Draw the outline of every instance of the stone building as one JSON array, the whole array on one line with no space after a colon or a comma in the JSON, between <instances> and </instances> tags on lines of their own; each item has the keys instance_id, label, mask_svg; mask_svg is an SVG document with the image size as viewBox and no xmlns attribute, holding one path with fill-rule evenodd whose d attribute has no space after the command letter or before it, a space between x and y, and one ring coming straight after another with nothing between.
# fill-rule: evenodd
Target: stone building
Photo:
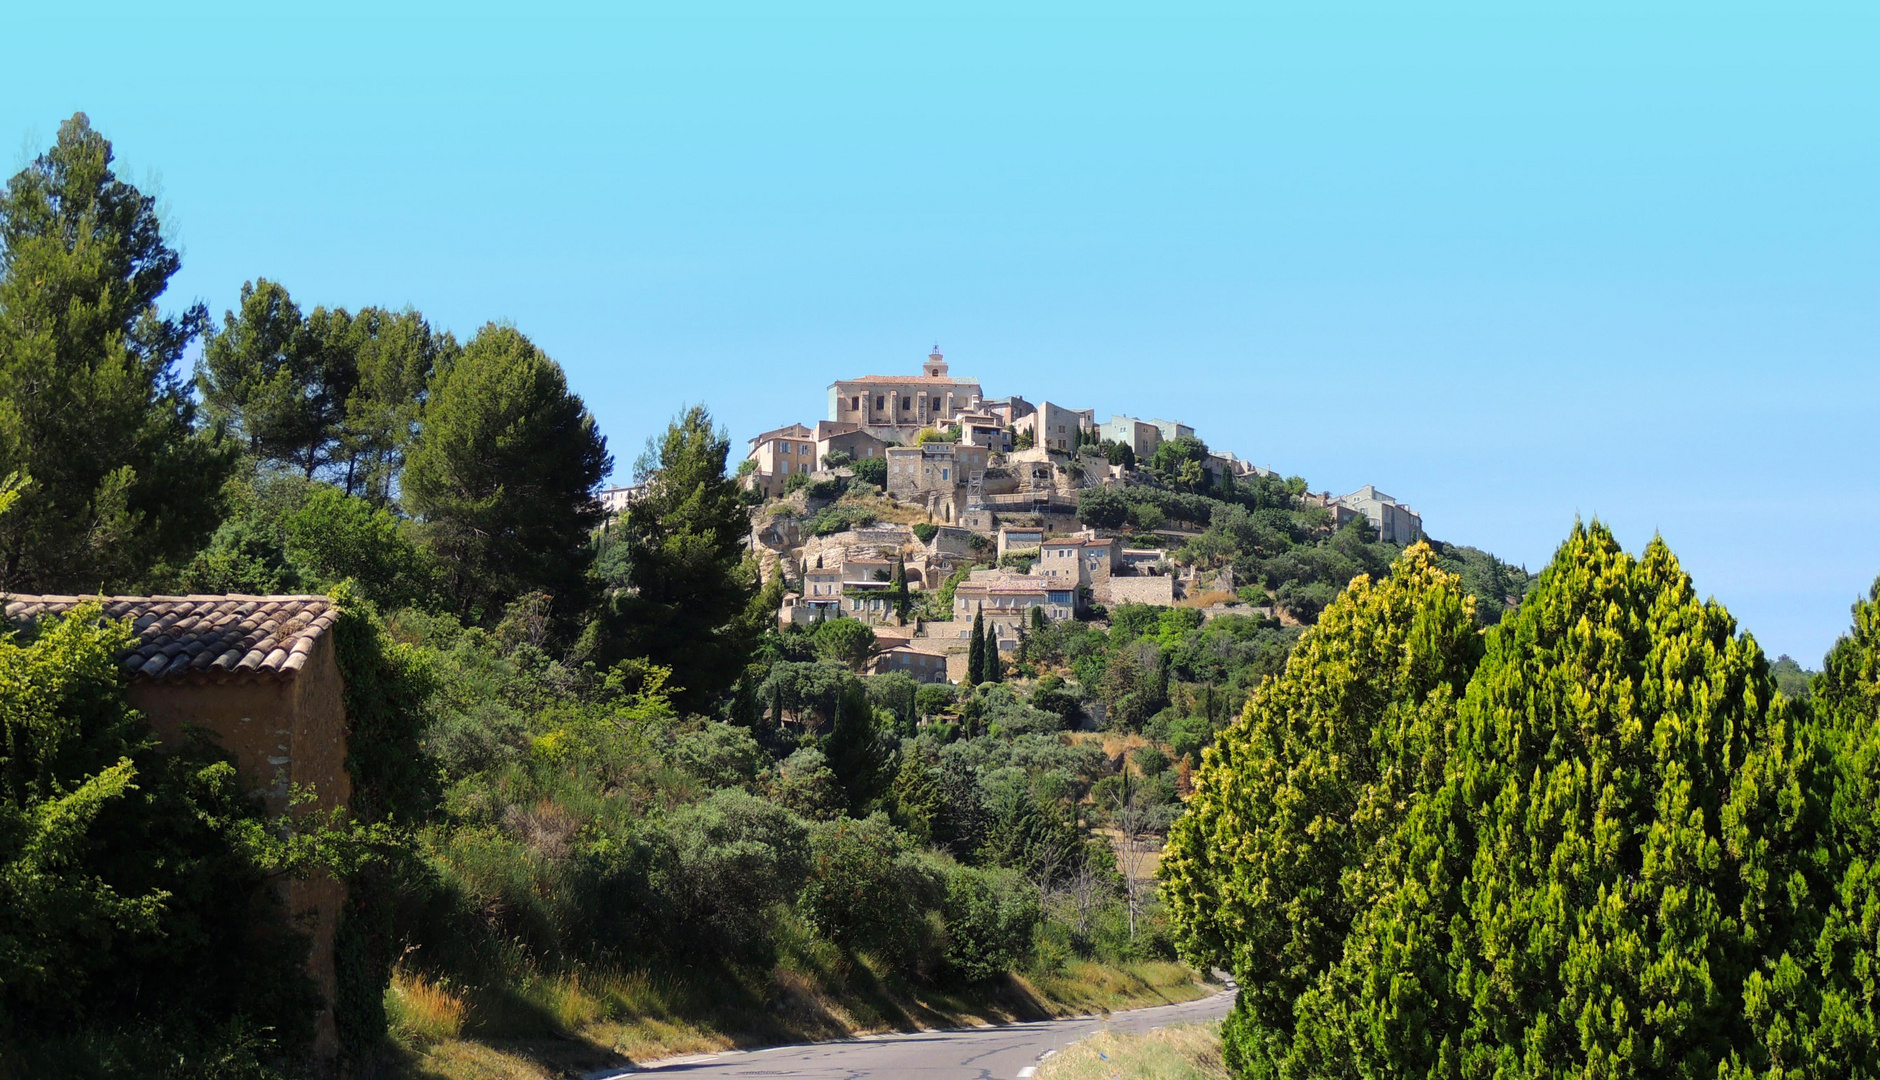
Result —
<instances>
[{"instance_id":1,"label":"stone building","mask_svg":"<svg viewBox=\"0 0 1880 1080\"><path fill-rule=\"evenodd\" d=\"M977 614L983 614L987 622L1000 622L1012 627L1022 620L1028 623L1032 608L1043 608L1047 617L1056 620L1072 618L1075 614L1075 587L1069 583L1054 581L1039 575L1019 575L1000 570L973 571L965 581L955 586L953 618L955 622L972 620Z\"/></svg>"},{"instance_id":2,"label":"stone building","mask_svg":"<svg viewBox=\"0 0 1880 1080\"><path fill-rule=\"evenodd\" d=\"M1119 414L1113 414L1110 420L1098 426L1101 440L1119 443L1130 448L1138 462L1145 463L1154 455L1162 440L1161 429L1154 423Z\"/></svg>"},{"instance_id":3,"label":"stone building","mask_svg":"<svg viewBox=\"0 0 1880 1080\"><path fill-rule=\"evenodd\" d=\"M977 380L953 378L942 354L937 350L929 355L919 376L870 376L833 382L829 387L829 421L854 424L877 437L905 443L912 442L920 429L955 420L960 414L978 409L982 396Z\"/></svg>"},{"instance_id":4,"label":"stone building","mask_svg":"<svg viewBox=\"0 0 1880 1080\"><path fill-rule=\"evenodd\" d=\"M884 441L870 434L854 423L839 423L825 420L818 422L812 434L816 448L815 461L819 464L834 453L843 453L853 460L884 457L888 447Z\"/></svg>"},{"instance_id":5,"label":"stone building","mask_svg":"<svg viewBox=\"0 0 1880 1080\"><path fill-rule=\"evenodd\" d=\"M921 639L890 646L876 655L871 667L871 674L885 674L891 672L905 673L920 682L942 682L948 680L948 653L961 651L956 647L951 649L939 642Z\"/></svg>"},{"instance_id":6,"label":"stone building","mask_svg":"<svg viewBox=\"0 0 1880 1080\"><path fill-rule=\"evenodd\" d=\"M888 492L906 500L923 501L944 520L952 520L962 502L961 497L976 474L983 474L988 458L988 448L962 443L930 442L917 446L888 448Z\"/></svg>"},{"instance_id":7,"label":"stone building","mask_svg":"<svg viewBox=\"0 0 1880 1080\"><path fill-rule=\"evenodd\" d=\"M815 432L801 424L793 424L786 427L763 433L749 441L750 450L746 458L756 462L756 469L745 482L760 491L768 498L780 497L791 475L814 472L820 467Z\"/></svg>"},{"instance_id":8,"label":"stone building","mask_svg":"<svg viewBox=\"0 0 1880 1080\"><path fill-rule=\"evenodd\" d=\"M1332 511L1334 527L1341 527L1346 522L1360 515L1368 519L1382 541L1408 546L1422 536L1421 519L1413 510L1368 484L1352 493L1327 499L1325 505Z\"/></svg>"},{"instance_id":9,"label":"stone building","mask_svg":"<svg viewBox=\"0 0 1880 1080\"><path fill-rule=\"evenodd\" d=\"M233 758L239 774L272 815L288 814L295 789L312 793L312 801L291 810L325 812L347 804L353 791L346 767L348 720L332 631L338 613L326 596L158 595L103 597L105 616L129 621L137 637L120 661L128 676L127 699L147 719L162 747L176 748L189 727L206 729ZM316 1021L315 1055L329 1062L339 1050L332 1009L338 995L334 944L347 889L342 881L319 871L302 880L282 878L277 885L290 920L311 939L307 967L326 1004ZM55 595L9 595L4 606L8 622L18 625L66 612L96 597Z\"/></svg>"},{"instance_id":10,"label":"stone building","mask_svg":"<svg viewBox=\"0 0 1880 1080\"><path fill-rule=\"evenodd\" d=\"M1171 442L1179 439L1195 437L1195 429L1187 425L1174 421L1157 418L1148 421L1158 428L1162 441Z\"/></svg>"},{"instance_id":11,"label":"stone building","mask_svg":"<svg viewBox=\"0 0 1880 1080\"><path fill-rule=\"evenodd\" d=\"M1055 451L1072 452L1079 443L1081 434L1095 431L1094 410L1072 410L1043 401L1029 419L1034 446Z\"/></svg>"},{"instance_id":12,"label":"stone building","mask_svg":"<svg viewBox=\"0 0 1880 1080\"><path fill-rule=\"evenodd\" d=\"M1060 586L1073 589L1081 607L1083 597L1096 595L1122 568L1120 540L1114 537L1099 538L1092 532L1086 531L1071 535L1055 537L1043 541L1034 573Z\"/></svg>"}]
</instances>

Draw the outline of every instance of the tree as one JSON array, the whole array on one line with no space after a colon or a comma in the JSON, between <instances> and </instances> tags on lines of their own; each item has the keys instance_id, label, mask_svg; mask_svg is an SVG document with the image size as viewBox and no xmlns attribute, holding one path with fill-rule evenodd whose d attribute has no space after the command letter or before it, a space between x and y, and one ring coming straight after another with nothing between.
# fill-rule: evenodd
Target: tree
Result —
<instances>
[{"instance_id":1,"label":"tree","mask_svg":"<svg viewBox=\"0 0 1880 1080\"><path fill-rule=\"evenodd\" d=\"M1109 488L1089 488L1079 492L1078 519L1081 523L1092 528L1115 529L1122 527L1129 519L1129 505L1119 494Z\"/></svg>"},{"instance_id":2,"label":"tree","mask_svg":"<svg viewBox=\"0 0 1880 1080\"><path fill-rule=\"evenodd\" d=\"M1751 1015L1765 1042L1790 1044L1820 1061L1816 1075L1874 1077L1880 1057L1880 909L1880 580L1876 580L1867 597L1853 606L1853 627L1830 650L1810 691L1834 764L1829 801L1829 888L1822 890L1825 911L1806 973L1809 979L1751 976L1764 1007Z\"/></svg>"},{"instance_id":3,"label":"tree","mask_svg":"<svg viewBox=\"0 0 1880 1080\"><path fill-rule=\"evenodd\" d=\"M630 507L619 531L626 554L626 587L610 595L606 648L619 655L645 656L672 668L684 708L700 712L711 711L742 669L753 643L748 624L739 619L755 588L750 575L741 571L750 521L738 498L736 483L724 474L730 441L702 406L694 406L673 421L659 440L650 440L635 472L648 491Z\"/></svg>"},{"instance_id":4,"label":"tree","mask_svg":"<svg viewBox=\"0 0 1880 1080\"><path fill-rule=\"evenodd\" d=\"M240 314L225 312L223 330L207 333L196 379L211 417L223 424L260 460L289 467L311 480L339 457L347 401L357 384L357 368L347 346L351 320L347 313L319 308L307 319L281 285L264 279L241 286Z\"/></svg>"},{"instance_id":5,"label":"tree","mask_svg":"<svg viewBox=\"0 0 1880 1080\"><path fill-rule=\"evenodd\" d=\"M1160 871L1182 954L1198 967L1231 970L1242 988L1238 1011L1259 1042L1284 1043L1291 1035L1295 1000L1339 957L1356 912L1342 884L1382 836L1395 827L1402 799L1435 783L1417 771L1481 653L1470 608L1458 578L1439 569L1427 544L1408 549L1382 582L1360 577L1326 609L1318 624L1302 637L1280 676L1260 684L1240 717L1205 755L1188 813L1173 825Z\"/></svg>"},{"instance_id":6,"label":"tree","mask_svg":"<svg viewBox=\"0 0 1880 1080\"><path fill-rule=\"evenodd\" d=\"M1817 856L1815 753L1805 721L1774 693L1765 658L1718 603L1700 601L1669 550L1658 538L1635 560L1597 523L1576 528L1517 613L1488 632L1485 651L1441 743L1441 783L1409 798L1406 816L1343 885L1361 906L1337 960L1293 1005L1294 1037L1262 1044L1288 1075L1710 1076L1799 1075L1814 1055L1791 1037L1785 997L1805 992L1817 916L1808 884Z\"/></svg>"},{"instance_id":7,"label":"tree","mask_svg":"<svg viewBox=\"0 0 1880 1080\"><path fill-rule=\"evenodd\" d=\"M1003 666L998 644L996 625L987 627L984 649L984 681L996 683L1003 681Z\"/></svg>"},{"instance_id":8,"label":"tree","mask_svg":"<svg viewBox=\"0 0 1880 1080\"><path fill-rule=\"evenodd\" d=\"M910 612L911 604L906 576L905 559L897 556L890 581L890 595L897 616L904 622Z\"/></svg>"},{"instance_id":9,"label":"tree","mask_svg":"<svg viewBox=\"0 0 1880 1080\"><path fill-rule=\"evenodd\" d=\"M87 592L128 588L155 567L183 562L216 527L220 489L234 467L234 447L195 426L194 408L176 370L183 352L207 321L201 304L167 317L156 306L181 261L162 235L154 200L115 177L111 146L80 113L61 125L55 145L10 180L0 203L0 477L16 471L28 479L19 503L0 523L0 587L23 591Z\"/></svg>"},{"instance_id":10,"label":"tree","mask_svg":"<svg viewBox=\"0 0 1880 1080\"><path fill-rule=\"evenodd\" d=\"M987 673L986 653L984 637L985 626L982 609L976 610L970 637L966 680L967 686L977 686L984 681Z\"/></svg>"},{"instance_id":11,"label":"tree","mask_svg":"<svg viewBox=\"0 0 1880 1080\"><path fill-rule=\"evenodd\" d=\"M562 368L514 328L486 325L455 362L436 374L405 480L407 501L424 523L431 546L439 558L446 592L462 615L492 623L510 601L528 591L543 590L555 598L558 614L566 620L585 608L586 570L593 555L588 534L604 517L594 491L613 464L602 435L579 397L569 392Z\"/></svg>"},{"instance_id":12,"label":"tree","mask_svg":"<svg viewBox=\"0 0 1880 1080\"><path fill-rule=\"evenodd\" d=\"M865 666L876 648L876 637L871 628L857 619L849 618L834 618L823 621L815 628L811 636L817 657L846 664L851 670L860 672Z\"/></svg>"}]
</instances>

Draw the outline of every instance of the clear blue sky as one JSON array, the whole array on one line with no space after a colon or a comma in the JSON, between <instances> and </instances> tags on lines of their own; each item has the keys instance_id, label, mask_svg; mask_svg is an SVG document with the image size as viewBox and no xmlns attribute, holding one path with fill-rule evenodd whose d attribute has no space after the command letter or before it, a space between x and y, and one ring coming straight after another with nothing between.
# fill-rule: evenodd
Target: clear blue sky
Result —
<instances>
[{"instance_id":1,"label":"clear blue sky","mask_svg":"<svg viewBox=\"0 0 1880 1080\"><path fill-rule=\"evenodd\" d=\"M399 5L326 4L310 7L130 5L76 19L10 14L0 78L0 129L21 165L78 109L115 142L126 175L159 186L186 262L171 295L231 307L244 279L280 279L304 305L411 305L464 337L487 319L510 319L565 365L626 469L646 437L687 402L705 401L739 443L762 428L820 417L833 378L911 370L934 342L991 394L1184 419L1212 444L1339 492L1370 482L1418 508L1430 532L1538 568L1579 515L1603 517L1633 551L1661 530L1696 579L1768 647L1814 665L1880 567L1880 17L1870 5L1241 5L1238 17L1181 5L974 6L706 7Z\"/></svg>"}]
</instances>

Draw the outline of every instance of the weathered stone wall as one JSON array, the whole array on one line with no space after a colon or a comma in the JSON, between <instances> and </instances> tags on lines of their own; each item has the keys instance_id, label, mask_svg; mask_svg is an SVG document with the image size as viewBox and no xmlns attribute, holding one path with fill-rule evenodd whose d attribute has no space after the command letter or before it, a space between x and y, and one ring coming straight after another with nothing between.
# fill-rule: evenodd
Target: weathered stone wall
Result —
<instances>
[{"instance_id":1,"label":"weathered stone wall","mask_svg":"<svg viewBox=\"0 0 1880 1080\"><path fill-rule=\"evenodd\" d=\"M1168 606L1175 602L1175 579L1171 576L1118 576L1093 585L1093 599L1108 605L1128 603L1150 604Z\"/></svg>"}]
</instances>

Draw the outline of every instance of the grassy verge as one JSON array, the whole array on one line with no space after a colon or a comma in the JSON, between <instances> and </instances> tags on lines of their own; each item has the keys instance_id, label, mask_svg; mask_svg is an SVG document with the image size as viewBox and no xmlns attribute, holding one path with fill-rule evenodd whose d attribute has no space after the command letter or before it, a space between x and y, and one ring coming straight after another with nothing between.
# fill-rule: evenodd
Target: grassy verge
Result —
<instances>
[{"instance_id":1,"label":"grassy verge","mask_svg":"<svg viewBox=\"0 0 1880 1080\"><path fill-rule=\"evenodd\" d=\"M1137 1035L1104 1033L1079 1042L1048 1058L1040 1068L1037 1080L1231 1080L1221 1060L1219 1023L1177 1025Z\"/></svg>"},{"instance_id":2,"label":"grassy verge","mask_svg":"<svg viewBox=\"0 0 1880 1080\"><path fill-rule=\"evenodd\" d=\"M864 958L819 949L820 954L791 956L766 973L732 970L521 972L500 986L458 987L400 970L386 997L404 1077L427 1080L542 1080L682 1054L843 1037L854 1034L1030 1020L1190 1000L1214 991L1179 964L1149 962L1115 966L1074 960L1057 972L1024 974L993 985L949 989L917 984Z\"/></svg>"}]
</instances>

